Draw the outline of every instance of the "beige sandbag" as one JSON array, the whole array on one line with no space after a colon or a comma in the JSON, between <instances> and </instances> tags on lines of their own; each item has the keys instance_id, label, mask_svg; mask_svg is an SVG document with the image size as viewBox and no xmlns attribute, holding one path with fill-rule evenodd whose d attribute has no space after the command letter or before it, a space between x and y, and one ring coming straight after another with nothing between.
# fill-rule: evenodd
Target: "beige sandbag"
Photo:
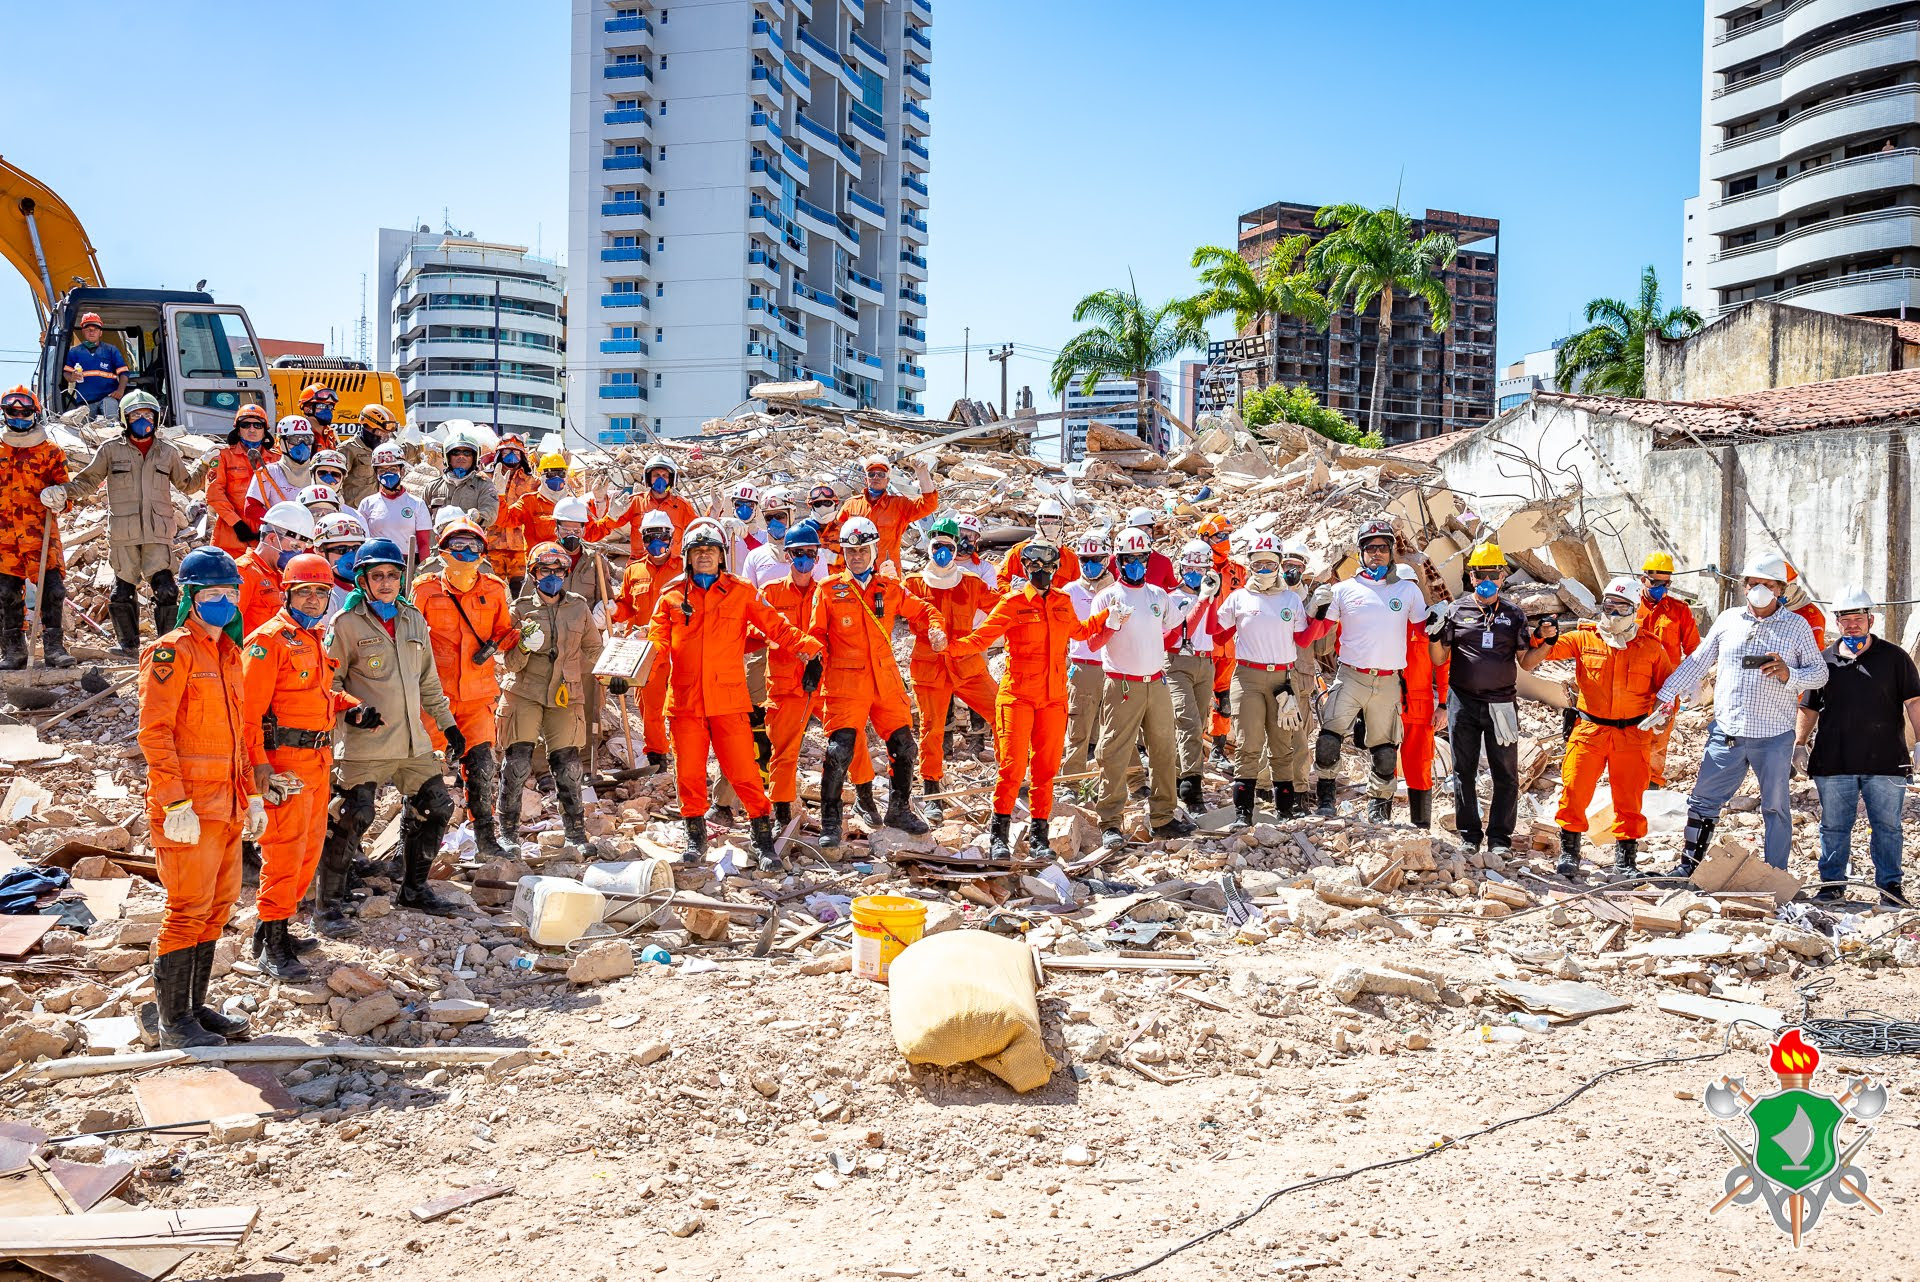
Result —
<instances>
[{"instance_id":1,"label":"beige sandbag","mask_svg":"<svg viewBox=\"0 0 1920 1282\"><path fill-rule=\"evenodd\" d=\"M897 1048L910 1063L947 1066L974 1061L1021 1093L1045 1085L1057 1065L1045 1050L1038 1011L1032 952L1025 943L979 930L961 929L933 935L902 951L891 964L889 978L890 1014Z\"/></svg>"}]
</instances>

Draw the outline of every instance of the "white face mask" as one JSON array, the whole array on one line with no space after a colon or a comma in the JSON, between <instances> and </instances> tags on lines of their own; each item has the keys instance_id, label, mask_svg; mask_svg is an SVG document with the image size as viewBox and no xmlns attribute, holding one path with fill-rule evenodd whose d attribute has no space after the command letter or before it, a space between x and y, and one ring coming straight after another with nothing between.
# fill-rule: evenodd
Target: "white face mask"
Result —
<instances>
[{"instance_id":1,"label":"white face mask","mask_svg":"<svg viewBox=\"0 0 1920 1282\"><path fill-rule=\"evenodd\" d=\"M1277 563L1263 563L1250 570L1250 584L1256 591L1264 593L1271 592L1278 587L1280 579L1280 571Z\"/></svg>"},{"instance_id":2,"label":"white face mask","mask_svg":"<svg viewBox=\"0 0 1920 1282\"><path fill-rule=\"evenodd\" d=\"M1756 584L1747 589L1746 598L1750 607L1756 610L1764 610L1774 605L1777 599L1773 591L1764 585Z\"/></svg>"}]
</instances>

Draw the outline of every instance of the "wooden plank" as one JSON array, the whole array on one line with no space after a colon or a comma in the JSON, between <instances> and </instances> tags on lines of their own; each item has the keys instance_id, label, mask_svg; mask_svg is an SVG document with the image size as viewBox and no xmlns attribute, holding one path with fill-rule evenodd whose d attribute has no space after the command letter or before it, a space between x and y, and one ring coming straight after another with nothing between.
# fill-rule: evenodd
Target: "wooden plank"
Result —
<instances>
[{"instance_id":1,"label":"wooden plank","mask_svg":"<svg viewBox=\"0 0 1920 1282\"><path fill-rule=\"evenodd\" d=\"M1704 891L1764 892L1772 894L1777 907L1789 902L1801 891L1802 883L1790 873L1767 864L1759 848L1738 839L1723 837L1713 844L1691 875L1692 883Z\"/></svg>"},{"instance_id":2,"label":"wooden plank","mask_svg":"<svg viewBox=\"0 0 1920 1282\"><path fill-rule=\"evenodd\" d=\"M59 924L61 918L51 915L39 915L35 916L7 914L0 916L0 960L17 960L36 948L44 935Z\"/></svg>"},{"instance_id":3,"label":"wooden plank","mask_svg":"<svg viewBox=\"0 0 1920 1282\"><path fill-rule=\"evenodd\" d=\"M187 1246L232 1250L242 1243L258 1218L258 1207L247 1206L117 1212L92 1212L82 1215L45 1215L0 1219L0 1258L19 1256L66 1256L161 1246Z\"/></svg>"},{"instance_id":4,"label":"wooden plank","mask_svg":"<svg viewBox=\"0 0 1920 1282\"><path fill-rule=\"evenodd\" d=\"M20 1257L18 1262L59 1282L152 1282L167 1275L191 1257L194 1251L171 1248L147 1248L100 1254ZM108 1197L98 1205L101 1211L123 1212L135 1209L117 1197Z\"/></svg>"},{"instance_id":5,"label":"wooden plank","mask_svg":"<svg viewBox=\"0 0 1920 1282\"><path fill-rule=\"evenodd\" d=\"M49 1161L49 1169L83 1212L90 1210L123 1187L137 1169L130 1163L95 1164L75 1162L56 1157Z\"/></svg>"},{"instance_id":6,"label":"wooden plank","mask_svg":"<svg viewBox=\"0 0 1920 1282\"><path fill-rule=\"evenodd\" d=\"M1752 1004L1732 1002L1688 993L1667 993L1659 998L1657 1007L1661 1012L1720 1023L1728 1023L1736 1019L1752 1020L1770 1031L1781 1026L1785 1021L1779 1013L1768 1007Z\"/></svg>"},{"instance_id":7,"label":"wooden plank","mask_svg":"<svg viewBox=\"0 0 1920 1282\"><path fill-rule=\"evenodd\" d=\"M508 1184L490 1183L476 1185L447 1194L410 1208L410 1214L420 1223L431 1223L455 1211L474 1204L513 1193L515 1186Z\"/></svg>"},{"instance_id":8,"label":"wooden plank","mask_svg":"<svg viewBox=\"0 0 1920 1282\"><path fill-rule=\"evenodd\" d=\"M47 1173L30 1165L0 1175L0 1219L41 1216L62 1216L70 1214L67 1198L53 1185L57 1182Z\"/></svg>"}]
</instances>

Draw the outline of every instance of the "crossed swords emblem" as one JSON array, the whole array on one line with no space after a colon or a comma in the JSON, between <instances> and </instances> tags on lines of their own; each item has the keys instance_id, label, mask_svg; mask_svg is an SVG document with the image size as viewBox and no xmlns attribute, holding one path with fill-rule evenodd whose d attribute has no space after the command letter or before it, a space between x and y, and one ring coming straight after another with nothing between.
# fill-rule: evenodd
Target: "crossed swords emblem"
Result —
<instances>
[{"instance_id":1,"label":"crossed swords emblem","mask_svg":"<svg viewBox=\"0 0 1920 1282\"><path fill-rule=\"evenodd\" d=\"M1870 1126L1840 1154L1835 1168L1825 1179L1798 1192L1775 1183L1758 1169L1753 1153L1743 1148L1724 1128L1715 1127L1716 1134L1740 1164L1726 1172L1723 1197L1710 1208L1710 1215L1730 1205L1745 1206L1763 1198L1776 1225L1799 1246L1805 1233L1813 1228L1831 1198L1843 1205L1864 1204L1877 1215L1884 1209L1868 1195L1868 1176L1851 1162L1875 1132ZM1703 1103L1710 1115L1725 1122L1744 1116L1759 1100L1745 1086L1744 1077L1722 1077L1704 1091ZM1888 1102L1886 1087L1869 1076L1863 1076L1835 1101L1856 1123L1866 1124L1884 1113ZM1813 1128L1803 1111L1775 1141L1800 1156L1813 1144Z\"/></svg>"}]
</instances>

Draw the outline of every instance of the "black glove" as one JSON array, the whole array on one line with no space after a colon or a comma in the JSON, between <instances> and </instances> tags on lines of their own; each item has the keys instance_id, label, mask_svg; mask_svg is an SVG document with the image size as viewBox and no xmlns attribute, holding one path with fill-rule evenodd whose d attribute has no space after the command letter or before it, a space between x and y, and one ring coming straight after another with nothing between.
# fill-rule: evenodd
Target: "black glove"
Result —
<instances>
[{"instance_id":1,"label":"black glove","mask_svg":"<svg viewBox=\"0 0 1920 1282\"><path fill-rule=\"evenodd\" d=\"M1231 688L1222 688L1214 691L1213 698L1215 709L1219 715L1225 717L1231 715L1230 704Z\"/></svg>"},{"instance_id":2,"label":"black glove","mask_svg":"<svg viewBox=\"0 0 1920 1282\"><path fill-rule=\"evenodd\" d=\"M236 538L244 544L252 544L258 540L259 534L254 528L244 521L236 521L233 527Z\"/></svg>"},{"instance_id":3,"label":"black glove","mask_svg":"<svg viewBox=\"0 0 1920 1282\"><path fill-rule=\"evenodd\" d=\"M446 740L446 755L449 762L461 761L466 754L467 746L464 736L457 725L450 725L444 729L443 733Z\"/></svg>"},{"instance_id":4,"label":"black glove","mask_svg":"<svg viewBox=\"0 0 1920 1282\"><path fill-rule=\"evenodd\" d=\"M1559 633L1557 620L1551 616L1547 616L1535 621L1532 630L1535 645L1547 644L1557 640Z\"/></svg>"},{"instance_id":5,"label":"black glove","mask_svg":"<svg viewBox=\"0 0 1920 1282\"><path fill-rule=\"evenodd\" d=\"M376 729L384 724L384 719L376 706L369 704L361 704L347 711L344 715L344 719L349 726L355 729L366 730Z\"/></svg>"},{"instance_id":6,"label":"black glove","mask_svg":"<svg viewBox=\"0 0 1920 1282\"><path fill-rule=\"evenodd\" d=\"M631 689L631 684L627 678L616 676L608 678L606 685L608 693L616 697L625 695Z\"/></svg>"},{"instance_id":7,"label":"black glove","mask_svg":"<svg viewBox=\"0 0 1920 1282\"><path fill-rule=\"evenodd\" d=\"M810 695L818 689L823 675L823 663L819 656L815 656L808 659L803 667L802 680L803 692Z\"/></svg>"}]
</instances>

